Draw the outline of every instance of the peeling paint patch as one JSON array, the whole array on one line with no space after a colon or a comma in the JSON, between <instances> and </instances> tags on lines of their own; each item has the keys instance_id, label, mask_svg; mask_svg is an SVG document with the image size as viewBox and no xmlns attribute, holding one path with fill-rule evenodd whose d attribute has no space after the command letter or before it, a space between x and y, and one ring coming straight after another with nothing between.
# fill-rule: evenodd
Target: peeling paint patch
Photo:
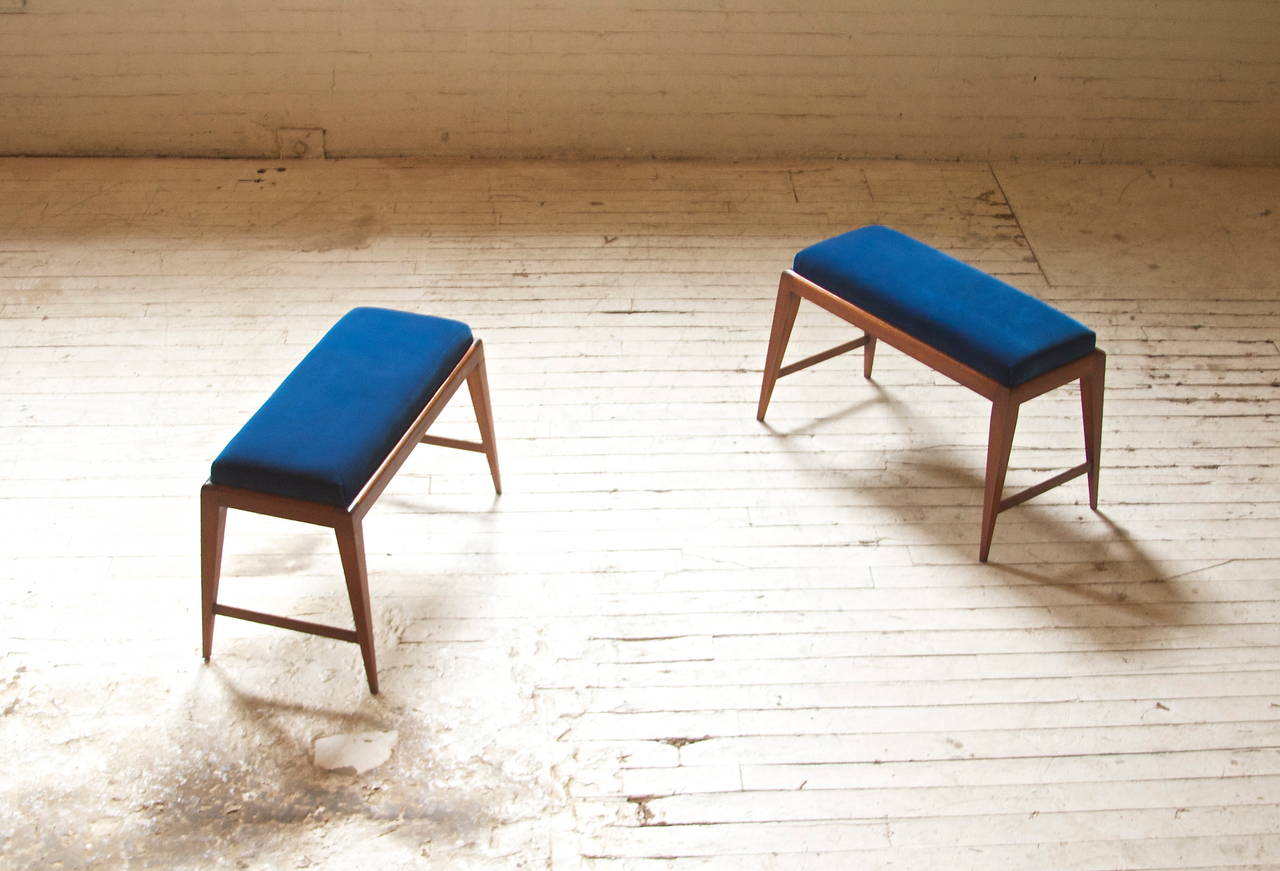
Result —
<instances>
[{"instance_id":1,"label":"peeling paint patch","mask_svg":"<svg viewBox=\"0 0 1280 871\"><path fill-rule=\"evenodd\" d=\"M398 732L370 732L334 735L317 739L314 746L314 763L317 767L338 773L362 774L375 768L387 761L398 738Z\"/></svg>"}]
</instances>

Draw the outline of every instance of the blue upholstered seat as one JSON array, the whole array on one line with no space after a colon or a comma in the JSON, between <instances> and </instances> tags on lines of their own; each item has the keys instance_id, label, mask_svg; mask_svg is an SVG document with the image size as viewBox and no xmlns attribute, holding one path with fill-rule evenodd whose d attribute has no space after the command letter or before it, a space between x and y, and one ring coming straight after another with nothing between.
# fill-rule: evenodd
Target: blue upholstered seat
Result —
<instances>
[{"instance_id":1,"label":"blue upholstered seat","mask_svg":"<svg viewBox=\"0 0 1280 871\"><path fill-rule=\"evenodd\" d=\"M1050 306L985 273L897 231L881 226L869 226L820 242L796 254L794 272L1006 386L1016 386L1093 351L1096 337L1093 331Z\"/></svg>"},{"instance_id":2,"label":"blue upholstered seat","mask_svg":"<svg viewBox=\"0 0 1280 871\"><path fill-rule=\"evenodd\" d=\"M211 465L212 483L344 507L349 505L470 347L473 335L466 324L448 319L364 306L350 311L329 330L244 426Z\"/></svg>"}]
</instances>

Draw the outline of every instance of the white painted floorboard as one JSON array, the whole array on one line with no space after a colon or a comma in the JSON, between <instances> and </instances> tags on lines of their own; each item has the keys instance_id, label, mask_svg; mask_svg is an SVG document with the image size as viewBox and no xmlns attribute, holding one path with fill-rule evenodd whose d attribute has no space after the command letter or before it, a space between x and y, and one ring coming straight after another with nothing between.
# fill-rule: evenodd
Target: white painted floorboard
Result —
<instances>
[{"instance_id":1,"label":"white painted floorboard","mask_svg":"<svg viewBox=\"0 0 1280 871\"><path fill-rule=\"evenodd\" d=\"M895 868L1077 871L1280 867L1280 170L842 162L777 163L41 160L0 159L0 605L5 615L0 656L0 865L16 868L537 868L614 871ZM365 522L383 693L369 696L354 646L219 619L212 663L199 660L197 493L215 453L332 322L354 305L381 305L464 319L486 343L505 492L494 498L482 456L420 447ZM1079 479L1000 516L989 565L976 563L988 405L888 347L868 383L855 353L780 381L765 425L753 418L778 273L801 246L873 222L891 224L1006 279L1092 325L1109 356L1099 512ZM231 513L222 601L345 625L349 618L334 542L322 529ZM1068 387L1023 406L1009 485L1030 484L1082 459L1078 393ZM312 764L318 738L394 732L391 758L363 775ZM789 360L853 337L848 325L802 308ZM470 405L461 394L434 431L470 438Z\"/></svg>"}]
</instances>

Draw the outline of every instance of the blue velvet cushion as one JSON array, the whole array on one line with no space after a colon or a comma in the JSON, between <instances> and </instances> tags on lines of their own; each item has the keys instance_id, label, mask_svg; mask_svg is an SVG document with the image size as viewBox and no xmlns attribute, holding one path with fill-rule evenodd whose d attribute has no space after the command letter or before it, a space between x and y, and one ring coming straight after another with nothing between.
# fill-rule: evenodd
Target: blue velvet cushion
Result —
<instances>
[{"instance_id":1,"label":"blue velvet cushion","mask_svg":"<svg viewBox=\"0 0 1280 871\"><path fill-rule=\"evenodd\" d=\"M249 489L312 502L347 507L470 347L473 335L468 325L454 320L364 306L350 311L326 333L212 463L211 480L217 484Z\"/></svg>"},{"instance_id":2,"label":"blue velvet cushion","mask_svg":"<svg viewBox=\"0 0 1280 871\"><path fill-rule=\"evenodd\" d=\"M881 226L869 226L820 242L796 254L794 272L1006 386L1016 386L1094 350L1096 338L1091 330L1058 310L985 273L897 231Z\"/></svg>"}]
</instances>

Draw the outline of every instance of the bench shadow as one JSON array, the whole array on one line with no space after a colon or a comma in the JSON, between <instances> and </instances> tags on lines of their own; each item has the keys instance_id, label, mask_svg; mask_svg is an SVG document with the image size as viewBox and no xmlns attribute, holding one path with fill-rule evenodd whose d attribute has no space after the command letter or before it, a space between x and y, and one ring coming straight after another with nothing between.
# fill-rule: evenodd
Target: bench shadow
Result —
<instances>
[{"instance_id":1,"label":"bench shadow","mask_svg":"<svg viewBox=\"0 0 1280 871\"><path fill-rule=\"evenodd\" d=\"M773 436L783 438L815 434L826 426L854 415L865 409L883 405L902 407L903 403L874 381L869 379L866 383L876 392L875 396L848 404L844 407L812 419L790 430L783 431L775 427L767 420L757 422Z\"/></svg>"},{"instance_id":2,"label":"bench shadow","mask_svg":"<svg viewBox=\"0 0 1280 871\"><path fill-rule=\"evenodd\" d=\"M1048 517L1038 509L1034 499L1003 512L997 522L990 560L985 566L976 560L984 470L920 458L920 448L887 455L888 464L902 476L915 481L903 486L968 488L978 494L978 505L944 506L972 511L972 536L963 541L937 540L929 545L954 550L957 559L1014 581L1013 588L1046 609L1074 604L1106 606L1106 613L1125 615L1118 623L1103 619L1090 625L1067 627L1100 632L1130 631L1140 634L1186 623L1188 598L1177 591L1177 577L1103 508L1094 511L1084 502L1080 507L1110 533L1104 538L1084 538L1082 525ZM1056 563L1007 564L1000 561L1002 523L1009 534L1014 532L1007 521L1017 518L1017 526L1034 534L1020 536L1023 547L1032 547L1037 539L1079 551L1079 556L1056 571ZM905 419L906 405L880 386L870 382L878 397L849 404L837 410L785 431L766 422L760 423L771 437L782 441L808 436L871 405L882 405ZM865 491L887 508L897 507L887 498L896 488L868 487ZM928 520L926 508L924 523L944 525L959 522L948 519ZM1015 445L1011 470L1017 471L1017 449ZM854 477L855 470L844 470L845 481ZM1079 601L1063 604L1062 593ZM1019 541L1005 538L1004 545L1017 546ZM1052 589L1054 597L1039 595Z\"/></svg>"},{"instance_id":3,"label":"bench shadow","mask_svg":"<svg viewBox=\"0 0 1280 871\"><path fill-rule=\"evenodd\" d=\"M1026 582L1018 588L1033 594L1038 590L1051 589L1065 593L1078 600L1078 604L1104 606L1108 612L1125 615L1133 623L1105 626L1110 629L1152 630L1186 624L1190 598L1181 594L1176 576L1171 576L1154 556L1103 510L1091 512L1113 534L1108 542L1121 550L1121 554L1090 564L1089 572L1096 577L1081 574L1078 569L1066 577L1048 570L1034 570L1022 565L992 565L999 573ZM1107 568L1112 565L1124 565L1126 577L1119 579L1108 575ZM1051 524L1033 516L1023 522L1043 529Z\"/></svg>"},{"instance_id":4,"label":"bench shadow","mask_svg":"<svg viewBox=\"0 0 1280 871\"><path fill-rule=\"evenodd\" d=\"M377 698L369 694L358 695L357 709L343 709L288 701L244 688L221 667L216 658L200 666L219 686L229 700L228 711L240 717L262 725L262 734L276 744L287 741L287 733L277 720L284 716L302 715L332 723L334 727L350 731L371 730L385 728L384 717L358 708ZM358 649L351 645L351 649L358 656ZM365 689L362 682L358 689Z\"/></svg>"}]
</instances>

